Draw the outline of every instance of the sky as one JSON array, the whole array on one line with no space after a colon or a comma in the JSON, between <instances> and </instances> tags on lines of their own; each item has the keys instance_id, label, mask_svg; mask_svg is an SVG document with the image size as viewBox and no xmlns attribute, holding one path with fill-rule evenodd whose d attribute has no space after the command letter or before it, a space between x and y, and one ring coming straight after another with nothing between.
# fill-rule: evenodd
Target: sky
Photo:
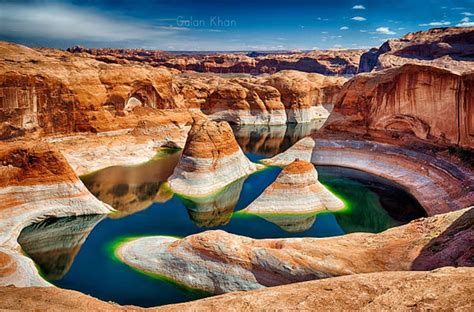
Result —
<instances>
[{"instance_id":1,"label":"sky","mask_svg":"<svg viewBox=\"0 0 474 312\"><path fill-rule=\"evenodd\" d=\"M235 0L231 1L219 0L210 1L170 0L148 1L143 0L119 1L90 1L86 0L56 1L0 1L0 39L37 47L65 48L76 45L91 47L139 48L178 51L230 51L297 50L377 47L390 38L398 38L409 32L424 30L435 27L458 26L474 26L474 0L420 0L376 0L364 1L328 0L324 1L308 0Z\"/></svg>"}]
</instances>

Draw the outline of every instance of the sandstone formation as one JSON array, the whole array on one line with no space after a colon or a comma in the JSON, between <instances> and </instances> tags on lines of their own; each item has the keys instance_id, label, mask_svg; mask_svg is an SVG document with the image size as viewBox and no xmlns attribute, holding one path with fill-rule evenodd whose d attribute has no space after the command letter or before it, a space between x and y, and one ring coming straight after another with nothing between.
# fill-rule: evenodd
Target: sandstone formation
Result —
<instances>
[{"instance_id":1,"label":"sandstone formation","mask_svg":"<svg viewBox=\"0 0 474 312\"><path fill-rule=\"evenodd\" d=\"M177 103L187 103L187 107L199 108L213 120L225 120L237 124L254 124L279 125L287 123L307 123L317 119L323 119L328 117L329 113L324 104L335 104L336 96L347 79L340 77L328 77L317 74L312 74L295 71L282 71L272 75L264 75L256 77L222 77L213 75L189 74L175 76L173 82L176 87L178 94L176 98Z\"/></svg>"},{"instance_id":2,"label":"sandstone formation","mask_svg":"<svg viewBox=\"0 0 474 312\"><path fill-rule=\"evenodd\" d=\"M308 161L316 165L324 165L346 167L361 170L391 180L405 187L418 201L429 215L457 210L470 205L474 202L473 180L474 174L472 168L443 154L432 153L428 148L412 147L390 141L390 144L373 141L368 141L362 138L345 134L333 134L326 132L321 132L301 140L288 150L270 159L262 160L263 164L285 166L297 159Z\"/></svg>"},{"instance_id":3,"label":"sandstone formation","mask_svg":"<svg viewBox=\"0 0 474 312\"><path fill-rule=\"evenodd\" d=\"M146 309L148 311L225 311L229 310L244 311L286 310L290 307L295 310L338 310L373 311L390 310L396 308L405 309L469 311L474 303L472 297L474 272L474 268L457 268L447 267L428 272L384 272L338 277L329 279L311 281L245 292L236 292L190 302ZM80 311L89 310L112 311L144 311L145 309L132 306L120 306L113 303L101 301L76 291L47 287L30 287L24 288L0 287L0 309L15 310L28 310L33 309L53 311Z\"/></svg>"},{"instance_id":4,"label":"sandstone formation","mask_svg":"<svg viewBox=\"0 0 474 312\"><path fill-rule=\"evenodd\" d=\"M172 175L168 180L172 190L179 194L187 196L204 196L209 195L223 188L229 184L257 170L257 166L248 160L238 145L233 135L232 130L227 122L215 122L204 119L196 119L188 135L186 143L180 160Z\"/></svg>"},{"instance_id":5,"label":"sandstone formation","mask_svg":"<svg viewBox=\"0 0 474 312\"><path fill-rule=\"evenodd\" d=\"M328 210L332 211L344 208L344 203L323 186L318 180L318 174L314 166L309 162L296 159L283 170L272 184L253 202L242 211L245 212L260 215L271 214L312 214Z\"/></svg>"},{"instance_id":6,"label":"sandstone formation","mask_svg":"<svg viewBox=\"0 0 474 312\"><path fill-rule=\"evenodd\" d=\"M460 73L472 70L474 59L473 55L474 51L474 27L450 27L446 28L433 28L429 30L410 33L399 39L391 39L387 41L378 49L374 48L361 55L358 73L401 66L408 63L415 64L435 66L441 68L449 69Z\"/></svg>"},{"instance_id":7,"label":"sandstone formation","mask_svg":"<svg viewBox=\"0 0 474 312\"><path fill-rule=\"evenodd\" d=\"M186 208L191 219L198 227L214 227L227 224L231 219L235 206L236 206L240 196L242 188L246 178L244 177L226 186L216 194L205 197L181 197L181 199Z\"/></svg>"},{"instance_id":8,"label":"sandstone formation","mask_svg":"<svg viewBox=\"0 0 474 312\"><path fill-rule=\"evenodd\" d=\"M90 58L78 57L66 52L51 49L35 50L15 44L0 42L0 123L8 122L10 126L41 134L51 134L81 132L96 132L108 130L117 130L117 124L124 123L120 120L127 120L127 113L137 106L148 109L152 115L156 109L180 108L173 102L172 75L168 70L142 66L105 64ZM119 119L117 122L108 122Z\"/></svg>"},{"instance_id":9,"label":"sandstone formation","mask_svg":"<svg viewBox=\"0 0 474 312\"><path fill-rule=\"evenodd\" d=\"M414 221L406 225L393 228L378 234L356 233L330 238L298 238L257 240L220 231L209 231L190 236L180 240L170 237L157 236L141 238L123 243L116 251L116 255L127 264L142 271L166 276L190 288L200 289L216 294L241 290L246 290L345 275L386 271L427 270L447 266L474 266L474 251L472 247L474 236L474 207Z\"/></svg>"},{"instance_id":10,"label":"sandstone formation","mask_svg":"<svg viewBox=\"0 0 474 312\"><path fill-rule=\"evenodd\" d=\"M465 148L474 148L474 91L474 73L461 75L447 70L429 66L407 64L397 68L366 74L358 75L345 84L337 101L330 119L327 124L329 128L337 130L366 133L370 131L376 131L384 133L393 133L393 137L410 135L422 140L429 141L439 145L458 145Z\"/></svg>"},{"instance_id":11,"label":"sandstone formation","mask_svg":"<svg viewBox=\"0 0 474 312\"><path fill-rule=\"evenodd\" d=\"M283 230L289 233L299 233L304 232L310 229L314 224L316 220L316 212L311 214L259 214L259 216L269 222L273 223L279 227Z\"/></svg>"},{"instance_id":12,"label":"sandstone formation","mask_svg":"<svg viewBox=\"0 0 474 312\"><path fill-rule=\"evenodd\" d=\"M254 52L248 53L202 54L197 53L187 54L178 54L169 52L139 49L99 49L76 46L68 49L68 51L83 56L89 55L99 61L106 63L129 64L129 63L146 64L153 66L163 66L184 71L191 71L217 73L239 73L260 74L267 73L271 74L283 70L295 70L326 75L351 75L357 73L360 57L364 50L327 50L303 52L286 52L264 53Z\"/></svg>"},{"instance_id":13,"label":"sandstone formation","mask_svg":"<svg viewBox=\"0 0 474 312\"><path fill-rule=\"evenodd\" d=\"M118 218L126 216L148 208L154 202L160 202L168 200L172 195L163 185L171 175L179 160L182 150L176 149L162 148L152 159L139 165L131 166L114 166L80 177L91 193L100 200L110 205L116 210L110 217L114 218Z\"/></svg>"},{"instance_id":14,"label":"sandstone formation","mask_svg":"<svg viewBox=\"0 0 474 312\"><path fill-rule=\"evenodd\" d=\"M88 214L102 214L110 212L111 208L93 197L78 178L58 151L45 144L36 145L23 143L5 143L0 146L0 209L0 254L8 259L10 269L0 276L0 285L33 286L43 286L49 284L40 277L32 261L21 253L17 238L24 227L50 216L61 217Z\"/></svg>"},{"instance_id":15,"label":"sandstone formation","mask_svg":"<svg viewBox=\"0 0 474 312\"><path fill-rule=\"evenodd\" d=\"M104 217L104 215L88 215L84 216L50 219L29 226L23 229L18 239L22 249L39 267L43 276L49 280L54 280L61 279L69 270L77 254L90 233L93 229Z\"/></svg>"}]
</instances>

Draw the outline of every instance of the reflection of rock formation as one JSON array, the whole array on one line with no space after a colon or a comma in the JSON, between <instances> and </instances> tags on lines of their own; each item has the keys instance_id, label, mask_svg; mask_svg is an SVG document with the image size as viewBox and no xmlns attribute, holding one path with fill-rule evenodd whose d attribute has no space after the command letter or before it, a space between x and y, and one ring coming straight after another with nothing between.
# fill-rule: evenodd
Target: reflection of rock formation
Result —
<instances>
[{"instance_id":1,"label":"reflection of rock formation","mask_svg":"<svg viewBox=\"0 0 474 312\"><path fill-rule=\"evenodd\" d=\"M393 145L386 144L340 135L319 132L297 142L294 146L272 158L260 161L268 165L285 166L297 158L311 162L316 165L338 166L356 169L386 178L403 186L415 197L429 215L456 210L466 206L472 204L474 197L471 186L474 181L472 170L459 163L454 167L451 159L439 154L435 156L431 153Z\"/></svg>"},{"instance_id":2,"label":"reflection of rock formation","mask_svg":"<svg viewBox=\"0 0 474 312\"><path fill-rule=\"evenodd\" d=\"M330 238L297 238L257 240L220 231L207 231L181 239L159 236L141 238L125 242L116 250L116 254L122 261L135 268L156 274L164 275L187 286L217 294L227 292L260 288L343 275L388 271L410 271L415 263L422 271L428 264L430 269L453 265L472 266L473 207L457 211L417 220L408 224L393 228L378 234L356 233ZM434 265L429 261L435 258L437 261ZM420 260L420 251L425 252ZM445 256L448 250L452 256ZM436 243L431 244L434 238Z\"/></svg>"},{"instance_id":3,"label":"reflection of rock formation","mask_svg":"<svg viewBox=\"0 0 474 312\"><path fill-rule=\"evenodd\" d=\"M282 171L274 182L253 202L246 208L242 211L258 215L275 214L307 214L321 212L327 210L336 210L344 208L344 203L323 186L318 180L318 174L314 166L307 161L295 160Z\"/></svg>"},{"instance_id":4,"label":"reflection of rock formation","mask_svg":"<svg viewBox=\"0 0 474 312\"><path fill-rule=\"evenodd\" d=\"M325 119L318 119L308 123L305 123L271 126L263 125L242 125L233 127L235 136L237 141L244 152L249 152L269 156L273 156L284 151L301 139L311 134L319 129L323 126Z\"/></svg>"},{"instance_id":5,"label":"reflection of rock formation","mask_svg":"<svg viewBox=\"0 0 474 312\"><path fill-rule=\"evenodd\" d=\"M316 220L316 215L308 214L302 215L261 215L262 218L278 226L283 230L290 233L298 233L306 231L312 227Z\"/></svg>"},{"instance_id":6,"label":"reflection of rock formation","mask_svg":"<svg viewBox=\"0 0 474 312\"><path fill-rule=\"evenodd\" d=\"M153 202L163 202L169 199L173 195L162 185L172 173L179 159L180 153L179 149L162 148L158 155L151 160L143 164L129 167L123 166L118 166L110 167L82 177L83 182L94 195L102 201L110 205L118 211L110 215L113 218L122 217L145 209L150 206Z\"/></svg>"},{"instance_id":7,"label":"reflection of rock formation","mask_svg":"<svg viewBox=\"0 0 474 312\"><path fill-rule=\"evenodd\" d=\"M18 239L19 242L26 254L31 257L40 268L43 275L50 280L56 280L61 278L67 273L80 249L86 239L97 223L103 219L104 215L88 215L86 216L59 218L48 219L39 223L29 226L22 231Z\"/></svg>"},{"instance_id":8,"label":"reflection of rock formation","mask_svg":"<svg viewBox=\"0 0 474 312\"><path fill-rule=\"evenodd\" d=\"M197 225L201 227L213 227L226 224L230 221L233 211L239 199L243 184L244 184L245 178L243 178L235 182L234 182L227 186L217 194L209 197L181 198L188 211L191 220Z\"/></svg>"},{"instance_id":9,"label":"reflection of rock formation","mask_svg":"<svg viewBox=\"0 0 474 312\"><path fill-rule=\"evenodd\" d=\"M257 170L257 166L248 160L241 150L234 137L232 130L227 122L215 122L207 120L196 120L190 130L182 156L169 181L172 190L180 194L187 196L199 196L208 195L243 177Z\"/></svg>"}]
</instances>

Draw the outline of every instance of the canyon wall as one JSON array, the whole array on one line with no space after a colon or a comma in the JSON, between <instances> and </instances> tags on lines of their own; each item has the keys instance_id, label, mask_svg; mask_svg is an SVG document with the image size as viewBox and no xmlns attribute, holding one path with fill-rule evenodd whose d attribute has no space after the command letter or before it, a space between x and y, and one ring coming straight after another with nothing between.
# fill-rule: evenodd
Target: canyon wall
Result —
<instances>
[{"instance_id":1,"label":"canyon wall","mask_svg":"<svg viewBox=\"0 0 474 312\"><path fill-rule=\"evenodd\" d=\"M361 55L358 72L369 72L373 70L380 70L400 66L408 63L412 64L429 65L452 70L461 73L472 70L472 61L474 61L474 27L449 27L445 28L433 28L429 30L410 33L399 39L391 39L387 41L377 49L374 48Z\"/></svg>"},{"instance_id":2,"label":"canyon wall","mask_svg":"<svg viewBox=\"0 0 474 312\"><path fill-rule=\"evenodd\" d=\"M474 148L474 128L473 73L461 75L451 71L430 66L407 64L400 67L372 73L358 75L346 83L334 108L328 128L332 129L355 132L366 132L370 130L377 130L396 135L411 134L420 139L444 145L457 145L467 148Z\"/></svg>"},{"instance_id":3,"label":"canyon wall","mask_svg":"<svg viewBox=\"0 0 474 312\"><path fill-rule=\"evenodd\" d=\"M176 53L138 49L99 49L76 46L68 49L68 51L86 57L92 57L99 61L107 63L130 64L128 63L145 64L157 67L162 66L183 71L190 71L216 73L237 73L260 74L265 73L272 74L284 70L295 70L326 75L352 75L357 73L360 57L364 50L357 49L351 50L329 50L302 52L258 52L212 53L208 54L196 53Z\"/></svg>"}]
</instances>

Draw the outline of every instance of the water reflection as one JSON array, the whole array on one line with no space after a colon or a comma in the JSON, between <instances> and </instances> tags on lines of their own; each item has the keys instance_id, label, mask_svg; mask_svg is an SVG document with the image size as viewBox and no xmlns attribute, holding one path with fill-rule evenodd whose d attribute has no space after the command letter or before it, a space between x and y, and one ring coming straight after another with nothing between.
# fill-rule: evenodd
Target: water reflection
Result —
<instances>
[{"instance_id":1,"label":"water reflection","mask_svg":"<svg viewBox=\"0 0 474 312\"><path fill-rule=\"evenodd\" d=\"M153 159L143 164L135 166L112 166L88 175L82 176L81 179L92 194L102 201L112 206L117 212L109 216L113 218L120 218L148 208L154 202L164 202L170 199L173 195L163 184L172 173L179 160L181 149L163 148L158 153Z\"/></svg>"},{"instance_id":2,"label":"water reflection","mask_svg":"<svg viewBox=\"0 0 474 312\"><path fill-rule=\"evenodd\" d=\"M69 270L82 245L97 223L103 219L104 215L89 215L85 216L58 218L51 218L29 226L22 230L18 240L25 253L34 260L36 264L40 267L40 271L45 278L49 280L57 280L62 278Z\"/></svg>"},{"instance_id":3,"label":"water reflection","mask_svg":"<svg viewBox=\"0 0 474 312\"><path fill-rule=\"evenodd\" d=\"M244 152L258 154L264 156L271 157L286 150L299 140L310 135L321 128L327 119L318 119L309 123L280 125L271 126L267 125L239 125L233 126L234 134L238 143Z\"/></svg>"},{"instance_id":4,"label":"water reflection","mask_svg":"<svg viewBox=\"0 0 474 312\"><path fill-rule=\"evenodd\" d=\"M202 198L181 197L182 202L187 209L190 218L198 227L214 227L227 224L230 220L233 212L238 202L243 185L246 178L243 178L230 184L220 191L216 195Z\"/></svg>"},{"instance_id":5,"label":"water reflection","mask_svg":"<svg viewBox=\"0 0 474 312\"><path fill-rule=\"evenodd\" d=\"M276 225L286 232L291 233L299 233L304 232L310 229L314 224L316 220L316 214L307 214L301 215L303 214L285 215L258 215L267 221L272 223Z\"/></svg>"}]
</instances>

